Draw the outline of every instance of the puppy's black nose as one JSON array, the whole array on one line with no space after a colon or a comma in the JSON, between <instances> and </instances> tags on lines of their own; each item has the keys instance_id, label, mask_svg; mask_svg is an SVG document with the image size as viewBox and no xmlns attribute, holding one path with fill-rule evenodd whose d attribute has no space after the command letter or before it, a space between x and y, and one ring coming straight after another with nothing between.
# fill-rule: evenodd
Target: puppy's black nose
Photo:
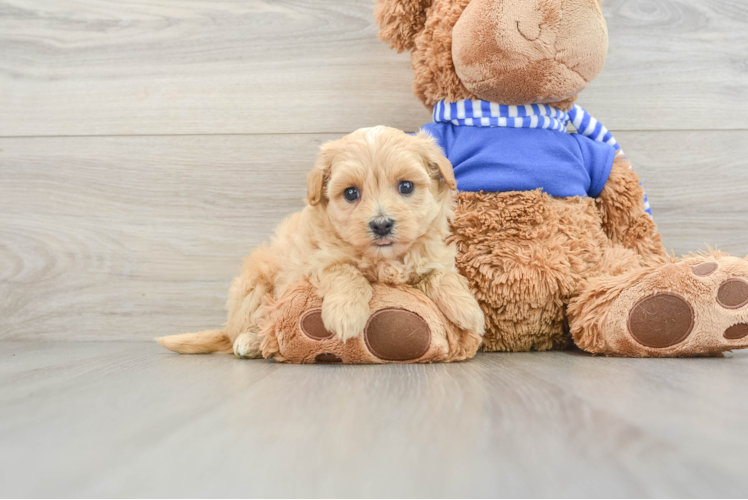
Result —
<instances>
[{"instance_id":1,"label":"puppy's black nose","mask_svg":"<svg viewBox=\"0 0 748 500\"><path fill-rule=\"evenodd\" d=\"M391 219L383 217L378 217L371 220L369 225L372 232L378 237L384 237L389 235L392 233L392 229L394 225L394 221Z\"/></svg>"}]
</instances>

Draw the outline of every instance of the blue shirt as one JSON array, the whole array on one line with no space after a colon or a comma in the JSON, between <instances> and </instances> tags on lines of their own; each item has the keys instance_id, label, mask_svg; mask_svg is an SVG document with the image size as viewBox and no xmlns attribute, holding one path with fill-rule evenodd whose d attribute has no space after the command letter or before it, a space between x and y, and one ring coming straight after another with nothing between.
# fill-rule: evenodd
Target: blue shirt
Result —
<instances>
[{"instance_id":1,"label":"blue shirt","mask_svg":"<svg viewBox=\"0 0 748 500\"><path fill-rule=\"evenodd\" d=\"M433 136L453 165L458 190L493 192L542 190L553 197L599 196L609 177L616 151L614 147L602 142L598 142L580 134L535 128L457 126L451 123L428 123L421 129Z\"/></svg>"}]
</instances>

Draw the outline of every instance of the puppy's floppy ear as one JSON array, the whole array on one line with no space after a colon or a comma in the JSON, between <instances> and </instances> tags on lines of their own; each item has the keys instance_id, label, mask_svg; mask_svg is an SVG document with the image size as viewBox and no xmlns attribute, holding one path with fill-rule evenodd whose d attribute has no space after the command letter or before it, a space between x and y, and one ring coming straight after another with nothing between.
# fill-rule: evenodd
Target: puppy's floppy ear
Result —
<instances>
[{"instance_id":1,"label":"puppy's floppy ear","mask_svg":"<svg viewBox=\"0 0 748 500\"><path fill-rule=\"evenodd\" d=\"M381 40L386 42L399 53L413 48L415 38L424 28L426 20L425 10L431 6L433 0L377 0L375 11L375 19L379 27L378 35Z\"/></svg>"},{"instance_id":2,"label":"puppy's floppy ear","mask_svg":"<svg viewBox=\"0 0 748 500\"><path fill-rule=\"evenodd\" d=\"M420 152L428 169L431 176L437 178L441 177L450 189L455 190L457 186L451 162L445 156L441 148L429 134L421 130L415 137L420 141Z\"/></svg>"},{"instance_id":3,"label":"puppy's floppy ear","mask_svg":"<svg viewBox=\"0 0 748 500\"><path fill-rule=\"evenodd\" d=\"M337 141L331 141L322 145L315 164L313 168L307 176L307 202L313 206L318 205L322 200L324 196L324 189L329 178L333 160L337 152Z\"/></svg>"}]
</instances>

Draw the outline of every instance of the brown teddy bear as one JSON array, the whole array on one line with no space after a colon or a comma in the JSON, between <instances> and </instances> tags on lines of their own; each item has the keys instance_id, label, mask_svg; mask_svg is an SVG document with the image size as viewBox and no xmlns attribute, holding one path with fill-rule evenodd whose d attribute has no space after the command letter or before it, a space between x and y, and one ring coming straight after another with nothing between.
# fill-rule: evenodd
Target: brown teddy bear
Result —
<instances>
[{"instance_id":1,"label":"brown teddy bear","mask_svg":"<svg viewBox=\"0 0 748 500\"><path fill-rule=\"evenodd\" d=\"M440 144L453 165L458 189L452 240L458 246L458 269L468 280L486 316L485 351L549 350L566 346L572 338L579 347L591 353L642 357L714 355L724 351L748 347L748 262L716 252L679 259L669 258L648 212L638 177L608 131L574 104L578 93L602 70L607 52L607 29L598 0L379 0L375 12L380 38L399 51L411 50L415 95L434 112L434 122L424 127ZM573 122L579 134L566 133L567 122Z\"/></svg>"}]
</instances>

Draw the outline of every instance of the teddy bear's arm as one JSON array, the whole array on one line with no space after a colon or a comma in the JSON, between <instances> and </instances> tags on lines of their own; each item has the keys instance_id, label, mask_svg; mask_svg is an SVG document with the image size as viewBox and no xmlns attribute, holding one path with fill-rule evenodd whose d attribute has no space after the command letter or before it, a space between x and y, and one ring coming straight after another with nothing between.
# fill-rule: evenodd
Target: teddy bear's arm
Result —
<instances>
[{"instance_id":1,"label":"teddy bear's arm","mask_svg":"<svg viewBox=\"0 0 748 500\"><path fill-rule=\"evenodd\" d=\"M614 243L634 250L643 257L646 262L661 262L667 255L656 226L651 216L645 212L644 201L644 192L638 176L631 166L627 158L619 155L614 161L609 178L603 190L597 200L597 205L601 215L603 229L610 240Z\"/></svg>"},{"instance_id":2,"label":"teddy bear's arm","mask_svg":"<svg viewBox=\"0 0 748 500\"><path fill-rule=\"evenodd\" d=\"M412 49L414 45L414 40L418 33L424 29L426 18L425 10L432 4L432 0L378 0L375 11L376 22L379 26L379 38L387 43L399 52Z\"/></svg>"}]
</instances>

